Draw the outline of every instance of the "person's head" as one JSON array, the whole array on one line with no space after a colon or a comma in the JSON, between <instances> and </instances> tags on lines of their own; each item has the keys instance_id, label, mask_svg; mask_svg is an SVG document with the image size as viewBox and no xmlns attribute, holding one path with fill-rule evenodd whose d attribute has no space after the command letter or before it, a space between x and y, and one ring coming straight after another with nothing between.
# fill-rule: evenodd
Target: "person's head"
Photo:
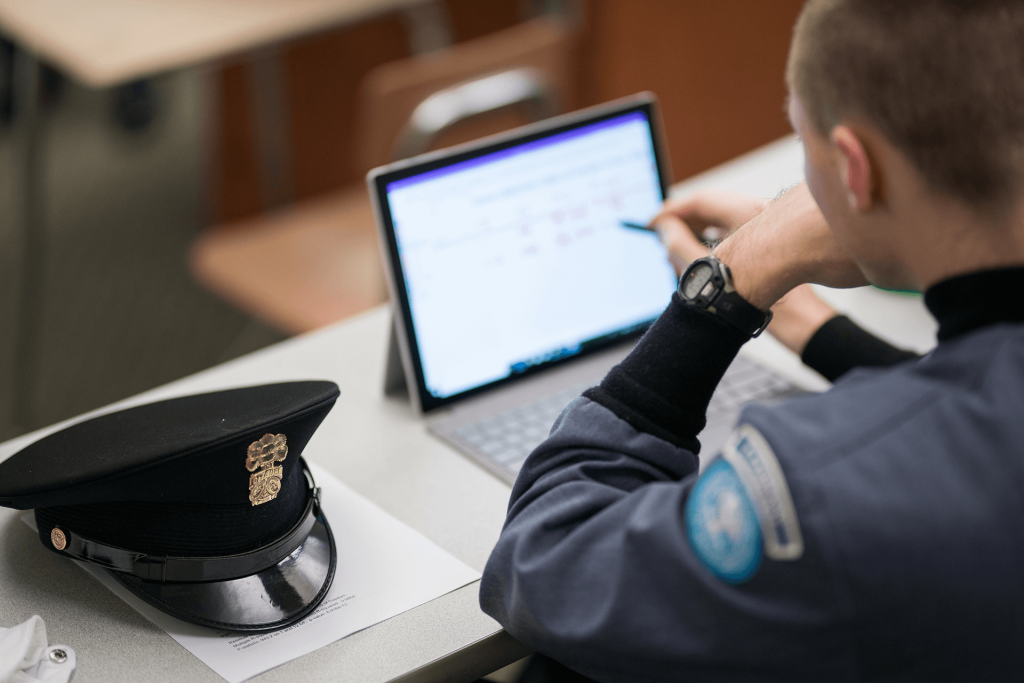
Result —
<instances>
[{"instance_id":1,"label":"person's head","mask_svg":"<svg viewBox=\"0 0 1024 683\"><path fill-rule=\"evenodd\" d=\"M1019 205L1024 187L1024 3L1020 0L809 0L796 24L787 70L792 118L806 139L808 184L841 241L856 240L863 225L859 221L892 198L887 196L906 174L912 174L923 193L977 213L998 216ZM873 254L857 254L857 249L878 250L876 235L864 234L864 245L847 243L850 252L871 261ZM879 269L885 270L885 254L877 253ZM876 273L881 280L893 278Z\"/></svg>"}]
</instances>

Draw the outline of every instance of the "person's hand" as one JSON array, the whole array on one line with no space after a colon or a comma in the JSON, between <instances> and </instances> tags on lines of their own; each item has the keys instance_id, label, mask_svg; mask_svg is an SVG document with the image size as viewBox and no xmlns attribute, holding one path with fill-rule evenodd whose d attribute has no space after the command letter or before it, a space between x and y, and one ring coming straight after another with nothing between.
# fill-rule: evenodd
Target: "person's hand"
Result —
<instances>
[{"instance_id":1,"label":"person's hand","mask_svg":"<svg viewBox=\"0 0 1024 683\"><path fill-rule=\"evenodd\" d=\"M737 293L760 310L768 310L789 291L804 283L817 283L832 287L852 287L866 284L865 278L850 255L835 241L827 224L805 183L801 183L778 199L733 233L715 249L715 255L729 266Z\"/></svg>"},{"instance_id":2,"label":"person's hand","mask_svg":"<svg viewBox=\"0 0 1024 683\"><path fill-rule=\"evenodd\" d=\"M815 294L810 284L804 284L795 288L782 297L772 308L773 317L767 329L769 333L785 346L800 356L808 342L821 326L836 315L836 311Z\"/></svg>"},{"instance_id":3,"label":"person's hand","mask_svg":"<svg viewBox=\"0 0 1024 683\"><path fill-rule=\"evenodd\" d=\"M700 241L700 237L712 240L726 238L742 226L754 220L769 206L769 202L725 191L704 190L683 198L666 201L660 214L651 221L660 236L678 275L689 263L708 254L708 247ZM844 252L831 253L831 234L813 199L803 185L799 186L780 200L784 205L772 209L771 219L796 218L793 225L807 228L809 234L802 237L805 249L804 257L828 255L829 260L816 266L822 269L821 278L845 283L862 284L859 270L852 274L845 271L853 263ZM799 355L815 332L826 322L836 315L836 311L816 295L809 284L799 284L772 304L773 318L767 331L790 350ZM829 241L825 249L818 243L826 237Z\"/></svg>"},{"instance_id":4,"label":"person's hand","mask_svg":"<svg viewBox=\"0 0 1024 683\"><path fill-rule=\"evenodd\" d=\"M719 240L753 218L765 208L766 203L761 200L721 190L703 190L683 198L666 200L661 211L650 223L659 234L677 274L681 274L692 261L707 255L710 250L698 239Z\"/></svg>"},{"instance_id":5,"label":"person's hand","mask_svg":"<svg viewBox=\"0 0 1024 683\"><path fill-rule=\"evenodd\" d=\"M723 190L708 189L699 191L685 197L667 200L664 204L662 212L655 219L655 223L662 217L670 216L683 220L695 234L711 239L720 239L751 220L767 207L768 203L763 200Z\"/></svg>"}]
</instances>

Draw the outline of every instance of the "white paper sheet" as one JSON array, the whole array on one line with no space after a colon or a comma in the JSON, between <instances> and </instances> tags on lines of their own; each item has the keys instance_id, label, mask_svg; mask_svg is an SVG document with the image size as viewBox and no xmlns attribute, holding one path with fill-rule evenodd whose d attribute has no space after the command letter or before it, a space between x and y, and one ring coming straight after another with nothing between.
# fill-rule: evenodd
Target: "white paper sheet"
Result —
<instances>
[{"instance_id":1,"label":"white paper sheet","mask_svg":"<svg viewBox=\"0 0 1024 683\"><path fill-rule=\"evenodd\" d=\"M338 553L337 570L331 589L319 607L302 621L285 629L256 635L231 634L186 623L163 613L136 597L102 570L87 563L78 563L126 602L165 631L180 644L230 683L238 683L459 588L480 578L480 574L442 550L422 535L390 516L374 504L353 491L316 464L309 464L319 488L324 512L334 534ZM22 518L35 529L34 516L30 512Z\"/></svg>"}]
</instances>

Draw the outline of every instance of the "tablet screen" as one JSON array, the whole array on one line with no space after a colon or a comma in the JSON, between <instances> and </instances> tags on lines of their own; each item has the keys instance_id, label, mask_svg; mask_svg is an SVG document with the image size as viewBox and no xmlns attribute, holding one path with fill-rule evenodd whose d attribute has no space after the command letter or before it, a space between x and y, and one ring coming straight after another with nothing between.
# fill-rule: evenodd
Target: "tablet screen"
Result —
<instances>
[{"instance_id":1,"label":"tablet screen","mask_svg":"<svg viewBox=\"0 0 1024 683\"><path fill-rule=\"evenodd\" d=\"M622 220L644 224L658 212L664 195L647 111L637 110L386 183L386 196L426 390L431 397L445 399L580 352L589 345L642 330L664 310L676 285L675 275L656 234L621 227Z\"/></svg>"}]
</instances>

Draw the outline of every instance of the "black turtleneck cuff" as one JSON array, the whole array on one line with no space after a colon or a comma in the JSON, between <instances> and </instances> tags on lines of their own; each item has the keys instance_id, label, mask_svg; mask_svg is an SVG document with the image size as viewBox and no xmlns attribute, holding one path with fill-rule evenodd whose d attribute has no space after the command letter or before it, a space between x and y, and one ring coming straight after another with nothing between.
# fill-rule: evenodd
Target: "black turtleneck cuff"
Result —
<instances>
[{"instance_id":1,"label":"black turtleneck cuff","mask_svg":"<svg viewBox=\"0 0 1024 683\"><path fill-rule=\"evenodd\" d=\"M1024 320L1024 267L1010 267L967 274L953 277L936 284L927 290L924 296L925 304L939 323L938 338L941 342L985 326L1002 322L1018 323Z\"/></svg>"},{"instance_id":2,"label":"black turtleneck cuff","mask_svg":"<svg viewBox=\"0 0 1024 683\"><path fill-rule=\"evenodd\" d=\"M611 370L600 385L586 391L584 396L606 407L640 431L650 433L697 454L700 448L696 435L705 427L707 406L716 387L740 348L750 337L709 312L685 304L674 294L668 307L642 338L629 356Z\"/></svg>"},{"instance_id":3,"label":"black turtleneck cuff","mask_svg":"<svg viewBox=\"0 0 1024 683\"><path fill-rule=\"evenodd\" d=\"M830 381L834 382L848 371L856 367L882 367L917 358L917 354L891 345L861 328L845 316L837 315L821 326L810 339L805 347L801 356L802 361Z\"/></svg>"}]
</instances>

